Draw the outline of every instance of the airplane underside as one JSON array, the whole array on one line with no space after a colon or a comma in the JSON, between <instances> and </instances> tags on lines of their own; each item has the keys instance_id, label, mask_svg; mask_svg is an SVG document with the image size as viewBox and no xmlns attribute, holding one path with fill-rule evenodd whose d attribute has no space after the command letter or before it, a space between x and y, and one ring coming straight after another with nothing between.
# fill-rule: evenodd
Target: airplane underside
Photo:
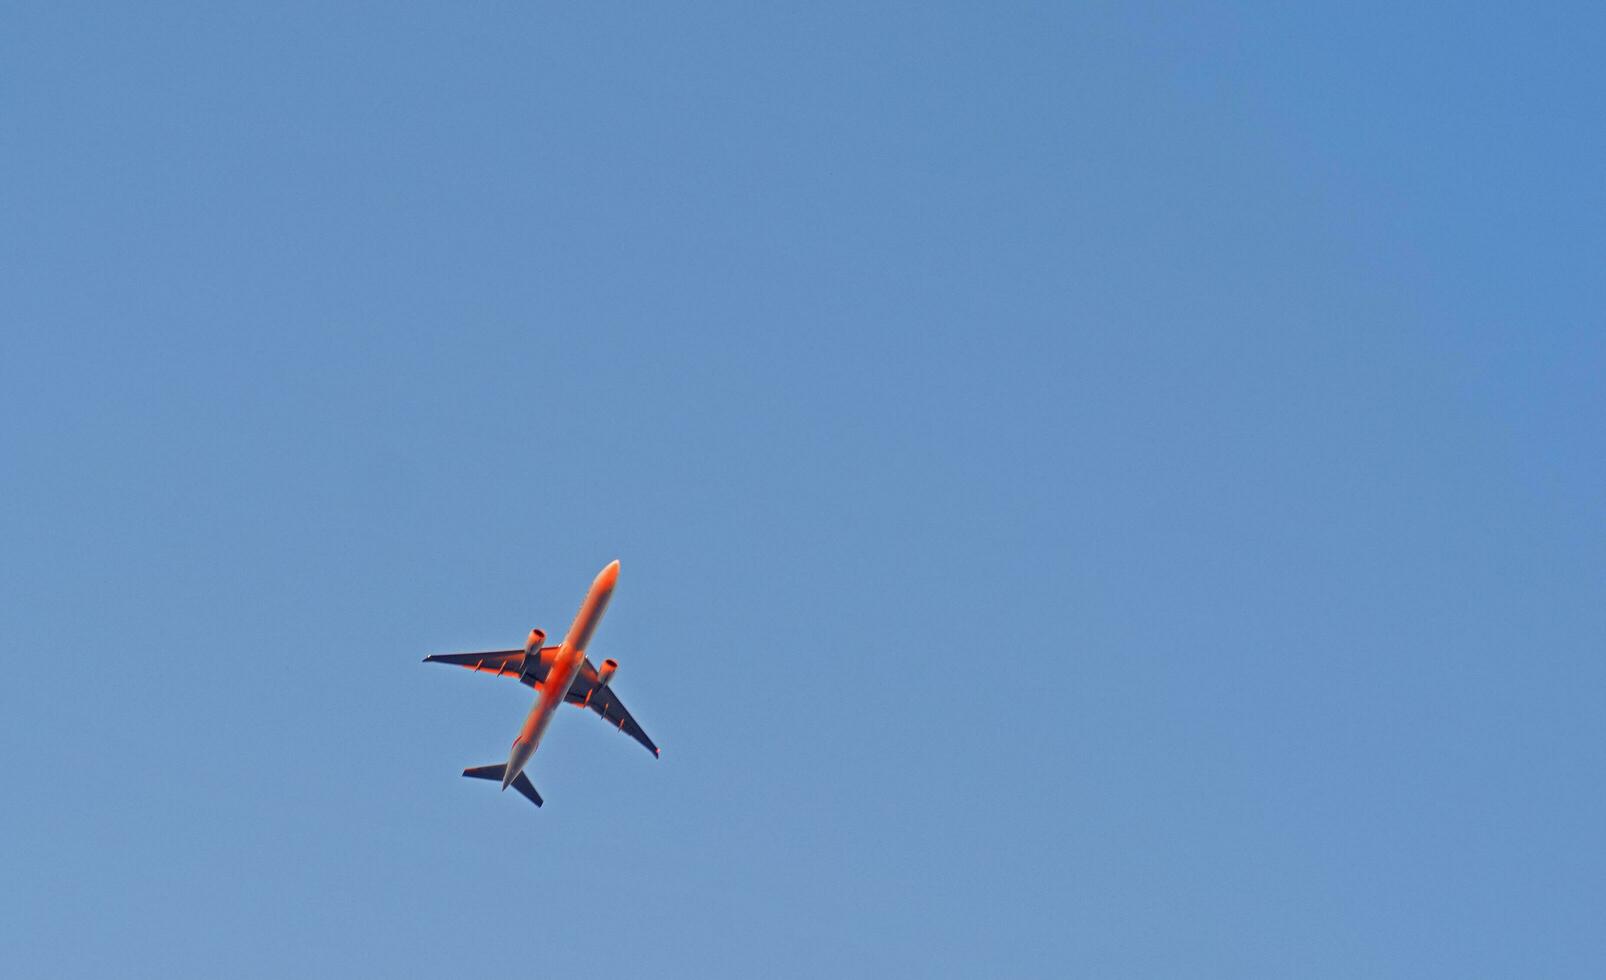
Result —
<instances>
[{"instance_id":1,"label":"airplane underside","mask_svg":"<svg viewBox=\"0 0 1606 980\"><path fill-rule=\"evenodd\" d=\"M500 677L512 677L538 693L505 764L469 768L463 771L463 777L498 781L503 789L511 786L540 808L544 801L523 771L557 709L566 702L594 713L617 730L628 735L657 757L659 750L613 691L611 682L619 664L607 658L599 669L584 653L614 590L620 564L616 561L605 567L593 582L564 641L556 646L543 646L546 634L538 628L531 630L522 649L430 655L424 661L450 664Z\"/></svg>"}]
</instances>

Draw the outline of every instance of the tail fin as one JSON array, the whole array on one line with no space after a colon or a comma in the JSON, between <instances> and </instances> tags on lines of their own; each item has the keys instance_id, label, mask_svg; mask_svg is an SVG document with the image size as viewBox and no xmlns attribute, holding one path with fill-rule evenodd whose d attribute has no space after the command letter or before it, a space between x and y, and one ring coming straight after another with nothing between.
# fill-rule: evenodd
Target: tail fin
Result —
<instances>
[{"instance_id":1,"label":"tail fin","mask_svg":"<svg viewBox=\"0 0 1606 980\"><path fill-rule=\"evenodd\" d=\"M484 779L498 782L502 781L506 768L505 764L466 768L462 775L468 778ZM521 771L510 784L538 807L543 806L543 800L525 774Z\"/></svg>"}]
</instances>

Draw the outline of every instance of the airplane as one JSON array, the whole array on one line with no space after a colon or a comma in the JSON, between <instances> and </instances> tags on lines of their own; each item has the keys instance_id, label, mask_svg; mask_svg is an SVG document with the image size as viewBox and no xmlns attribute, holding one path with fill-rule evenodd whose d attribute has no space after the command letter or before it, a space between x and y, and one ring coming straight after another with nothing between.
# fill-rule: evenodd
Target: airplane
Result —
<instances>
[{"instance_id":1,"label":"airplane","mask_svg":"<svg viewBox=\"0 0 1606 980\"><path fill-rule=\"evenodd\" d=\"M507 764L465 768L463 777L499 781L504 792L510 785L538 807L544 805L541 797L523 770L538 746L559 704L566 702L588 708L629 735L658 757L661 751L643 731L609 685L618 666L614 659L605 659L599 669L586 657L586 650L616 586L620 565L616 559L595 577L563 642L556 646L541 646L547 635L537 627L530 630L523 650L513 650L429 655L423 662L438 662L514 678L537 691L537 698L512 746Z\"/></svg>"}]
</instances>

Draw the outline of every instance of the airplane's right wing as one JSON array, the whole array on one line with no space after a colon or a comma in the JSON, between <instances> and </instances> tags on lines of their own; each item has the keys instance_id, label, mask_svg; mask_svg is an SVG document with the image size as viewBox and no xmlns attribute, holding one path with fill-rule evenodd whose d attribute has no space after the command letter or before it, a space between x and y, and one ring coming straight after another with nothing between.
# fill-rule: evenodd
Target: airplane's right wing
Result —
<instances>
[{"instance_id":1,"label":"airplane's right wing","mask_svg":"<svg viewBox=\"0 0 1606 980\"><path fill-rule=\"evenodd\" d=\"M525 673L526 656L523 650L488 651L483 652L428 655L423 662L438 662L460 666L474 671L491 673L497 676L506 676L523 681L526 685L533 686L544 680L558 647L554 646L541 648L539 661L531 664L529 672Z\"/></svg>"}]
</instances>

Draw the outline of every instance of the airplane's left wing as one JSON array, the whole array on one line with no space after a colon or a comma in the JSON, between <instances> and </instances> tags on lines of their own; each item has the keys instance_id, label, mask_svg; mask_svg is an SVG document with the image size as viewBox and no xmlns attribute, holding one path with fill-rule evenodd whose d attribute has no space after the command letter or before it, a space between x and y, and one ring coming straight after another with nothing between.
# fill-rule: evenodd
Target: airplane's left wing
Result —
<instances>
[{"instance_id":1,"label":"airplane's left wing","mask_svg":"<svg viewBox=\"0 0 1606 980\"><path fill-rule=\"evenodd\" d=\"M629 735L655 755L659 757L659 749L634 719L610 686L597 684L598 675L595 668L588 659L570 689L567 700L572 703L589 708L619 730Z\"/></svg>"}]
</instances>

